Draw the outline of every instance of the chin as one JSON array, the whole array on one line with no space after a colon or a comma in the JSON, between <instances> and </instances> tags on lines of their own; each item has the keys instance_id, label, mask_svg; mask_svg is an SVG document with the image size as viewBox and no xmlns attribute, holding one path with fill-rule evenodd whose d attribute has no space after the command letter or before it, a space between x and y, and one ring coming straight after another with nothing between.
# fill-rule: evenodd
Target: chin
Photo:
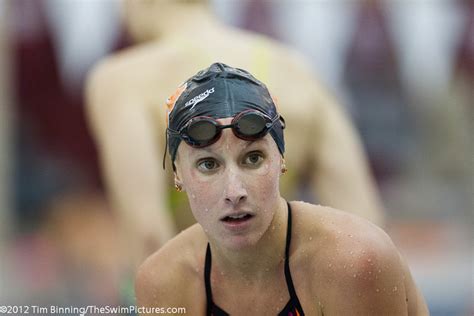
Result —
<instances>
[{"instance_id":1,"label":"chin","mask_svg":"<svg viewBox=\"0 0 474 316\"><path fill-rule=\"evenodd\" d=\"M226 237L224 242L222 243L225 248L236 251L243 250L253 247L257 242L248 236L230 236Z\"/></svg>"}]
</instances>

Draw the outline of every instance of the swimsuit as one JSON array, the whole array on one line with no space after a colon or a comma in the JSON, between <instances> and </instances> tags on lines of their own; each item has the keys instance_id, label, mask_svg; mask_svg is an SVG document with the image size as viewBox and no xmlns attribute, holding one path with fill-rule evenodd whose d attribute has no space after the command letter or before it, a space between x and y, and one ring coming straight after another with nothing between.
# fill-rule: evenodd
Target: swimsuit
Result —
<instances>
[{"instance_id":1,"label":"swimsuit","mask_svg":"<svg viewBox=\"0 0 474 316\"><path fill-rule=\"evenodd\" d=\"M287 201L288 209L288 218L286 242L285 255L285 261L284 265L285 277L290 298L288 302L278 316L303 316L304 313L298 298L293 284L289 264L289 251L291 240L291 207ZM208 242L206 253L204 274L207 304L207 310L206 315L211 316L228 316L229 314L219 307L213 302L210 278L211 270L211 252L209 243Z\"/></svg>"}]
</instances>

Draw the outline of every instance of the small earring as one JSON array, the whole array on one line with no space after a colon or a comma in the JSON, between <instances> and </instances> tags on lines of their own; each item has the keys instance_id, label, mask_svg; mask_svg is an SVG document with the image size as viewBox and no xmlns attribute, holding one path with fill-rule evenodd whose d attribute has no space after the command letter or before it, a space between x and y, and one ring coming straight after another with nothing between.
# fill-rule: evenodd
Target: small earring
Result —
<instances>
[{"instance_id":1,"label":"small earring","mask_svg":"<svg viewBox=\"0 0 474 316\"><path fill-rule=\"evenodd\" d=\"M288 170L286 166L285 160L283 159L282 158L281 173L282 175L286 174Z\"/></svg>"},{"instance_id":2,"label":"small earring","mask_svg":"<svg viewBox=\"0 0 474 316\"><path fill-rule=\"evenodd\" d=\"M182 192L182 186L179 184L175 183L175 185L174 185L177 192Z\"/></svg>"}]
</instances>

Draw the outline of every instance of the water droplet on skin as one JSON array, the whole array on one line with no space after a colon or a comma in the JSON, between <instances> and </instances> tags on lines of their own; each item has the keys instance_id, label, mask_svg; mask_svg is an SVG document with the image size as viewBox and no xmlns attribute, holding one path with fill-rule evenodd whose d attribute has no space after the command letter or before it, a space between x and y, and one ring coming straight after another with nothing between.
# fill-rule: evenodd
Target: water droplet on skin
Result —
<instances>
[{"instance_id":1,"label":"water droplet on skin","mask_svg":"<svg viewBox=\"0 0 474 316\"><path fill-rule=\"evenodd\" d=\"M328 267L331 268L332 266L331 262L330 264L329 262Z\"/></svg>"},{"instance_id":2,"label":"water droplet on skin","mask_svg":"<svg viewBox=\"0 0 474 316\"><path fill-rule=\"evenodd\" d=\"M377 288L376 291L377 292L381 291Z\"/></svg>"},{"instance_id":3,"label":"water droplet on skin","mask_svg":"<svg viewBox=\"0 0 474 316\"><path fill-rule=\"evenodd\" d=\"M381 269L380 270L379 268L378 273L381 273Z\"/></svg>"},{"instance_id":4,"label":"water droplet on skin","mask_svg":"<svg viewBox=\"0 0 474 316\"><path fill-rule=\"evenodd\" d=\"M191 194L192 199L195 199L195 195L193 194Z\"/></svg>"},{"instance_id":5,"label":"water droplet on skin","mask_svg":"<svg viewBox=\"0 0 474 316\"><path fill-rule=\"evenodd\" d=\"M354 253L354 251L350 251L350 254L353 255Z\"/></svg>"},{"instance_id":6,"label":"water droplet on skin","mask_svg":"<svg viewBox=\"0 0 474 316\"><path fill-rule=\"evenodd\" d=\"M351 238L353 237L351 234L347 235Z\"/></svg>"},{"instance_id":7,"label":"water droplet on skin","mask_svg":"<svg viewBox=\"0 0 474 316\"><path fill-rule=\"evenodd\" d=\"M312 237L309 237L310 242L312 239Z\"/></svg>"},{"instance_id":8,"label":"water droplet on skin","mask_svg":"<svg viewBox=\"0 0 474 316\"><path fill-rule=\"evenodd\" d=\"M272 229L273 230L275 230L275 226L273 224Z\"/></svg>"},{"instance_id":9,"label":"water droplet on skin","mask_svg":"<svg viewBox=\"0 0 474 316\"><path fill-rule=\"evenodd\" d=\"M266 268L265 271L267 272L271 269L268 268Z\"/></svg>"},{"instance_id":10,"label":"water droplet on skin","mask_svg":"<svg viewBox=\"0 0 474 316\"><path fill-rule=\"evenodd\" d=\"M356 278L357 276L357 274L353 274L353 277Z\"/></svg>"},{"instance_id":11,"label":"water droplet on skin","mask_svg":"<svg viewBox=\"0 0 474 316\"><path fill-rule=\"evenodd\" d=\"M353 267L353 264L351 262L350 267Z\"/></svg>"},{"instance_id":12,"label":"water droplet on skin","mask_svg":"<svg viewBox=\"0 0 474 316\"><path fill-rule=\"evenodd\" d=\"M208 212L210 210L207 208L206 207L205 212Z\"/></svg>"},{"instance_id":13,"label":"water droplet on skin","mask_svg":"<svg viewBox=\"0 0 474 316\"><path fill-rule=\"evenodd\" d=\"M397 286L395 286L392 291L395 292L398 290Z\"/></svg>"},{"instance_id":14,"label":"water droplet on skin","mask_svg":"<svg viewBox=\"0 0 474 316\"><path fill-rule=\"evenodd\" d=\"M369 258L367 261L370 263L372 260Z\"/></svg>"},{"instance_id":15,"label":"water droplet on skin","mask_svg":"<svg viewBox=\"0 0 474 316\"><path fill-rule=\"evenodd\" d=\"M346 265L344 264L343 268L346 269Z\"/></svg>"}]
</instances>

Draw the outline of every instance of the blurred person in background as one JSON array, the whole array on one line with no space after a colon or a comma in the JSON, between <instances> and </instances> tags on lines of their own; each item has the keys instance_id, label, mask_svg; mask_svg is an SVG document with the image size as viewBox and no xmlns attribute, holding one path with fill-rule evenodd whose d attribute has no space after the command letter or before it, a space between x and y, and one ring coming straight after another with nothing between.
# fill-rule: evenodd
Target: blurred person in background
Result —
<instances>
[{"instance_id":1,"label":"blurred person in background","mask_svg":"<svg viewBox=\"0 0 474 316\"><path fill-rule=\"evenodd\" d=\"M171 217L170 204L174 210L178 229L189 226L193 221L184 200L169 192L168 187L172 180L172 173L162 170L161 162L165 144L164 128L166 124L163 107L168 94L185 78L215 61L222 61L251 71L268 84L289 127L286 132L291 159L285 162L289 172L282 183L283 196L290 198L298 197L297 191L305 186L321 203L352 212L382 225L384 216L375 185L368 169L366 158L357 136L345 112L309 70L310 66L301 56L280 44L260 35L232 28L222 24L211 13L207 1L144 1L124 1L124 14L126 25L137 45L106 58L93 71L88 79L87 94L87 107L90 124L95 137L109 193L118 210L126 244L135 267L149 254L174 235L177 229Z\"/></svg>"}]
</instances>

